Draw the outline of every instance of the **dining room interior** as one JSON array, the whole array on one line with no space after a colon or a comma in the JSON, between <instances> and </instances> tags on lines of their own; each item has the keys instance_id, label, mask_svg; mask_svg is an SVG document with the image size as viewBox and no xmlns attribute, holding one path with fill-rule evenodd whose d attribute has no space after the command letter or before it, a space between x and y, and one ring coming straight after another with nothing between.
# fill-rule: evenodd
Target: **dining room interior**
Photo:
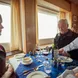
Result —
<instances>
[{"instance_id":1,"label":"dining room interior","mask_svg":"<svg viewBox=\"0 0 78 78\"><path fill-rule=\"evenodd\" d=\"M73 78L78 78L78 60L73 60L75 59L70 58L70 56L66 57L67 56L61 56L58 54L58 50L53 48L54 46L54 39L57 33L59 33L58 25L58 21L61 19L67 19L69 25L68 28L75 33L78 34L78 1L76 0L0 0L0 15L1 13L3 23L1 24L5 27L4 28L1 35L0 36L0 44L5 48L6 52L6 59L8 64L9 62L12 66L17 76L16 78L54 78L71 78L66 76L64 77L63 75L64 73L71 74L76 73L76 74L72 75L76 77L71 77ZM77 75L77 77L75 76ZM72 70L74 71L71 71Z\"/></svg>"}]
</instances>

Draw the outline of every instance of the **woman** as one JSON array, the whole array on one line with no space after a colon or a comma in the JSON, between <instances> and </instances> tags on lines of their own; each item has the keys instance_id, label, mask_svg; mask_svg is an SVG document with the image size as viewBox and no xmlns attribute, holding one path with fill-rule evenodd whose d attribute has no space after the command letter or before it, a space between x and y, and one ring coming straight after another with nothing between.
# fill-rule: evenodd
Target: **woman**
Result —
<instances>
[{"instance_id":1,"label":"woman","mask_svg":"<svg viewBox=\"0 0 78 78\"><path fill-rule=\"evenodd\" d=\"M4 48L1 44L0 47L0 78L16 78L14 74L13 76L13 71L14 73L12 66L11 65L7 65L7 68L6 65L6 53ZM2 30L4 27L2 25L2 18L0 14L0 36L2 31Z\"/></svg>"}]
</instances>

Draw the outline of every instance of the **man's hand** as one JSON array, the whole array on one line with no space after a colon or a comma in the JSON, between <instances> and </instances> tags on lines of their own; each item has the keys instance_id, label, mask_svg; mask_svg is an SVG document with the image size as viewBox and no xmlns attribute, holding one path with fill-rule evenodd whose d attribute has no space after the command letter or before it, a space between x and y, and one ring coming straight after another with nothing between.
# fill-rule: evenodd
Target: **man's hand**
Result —
<instances>
[{"instance_id":1,"label":"man's hand","mask_svg":"<svg viewBox=\"0 0 78 78\"><path fill-rule=\"evenodd\" d=\"M69 56L69 54L67 52L66 53L62 47L60 50L59 48L59 54L63 55L64 56Z\"/></svg>"},{"instance_id":2,"label":"man's hand","mask_svg":"<svg viewBox=\"0 0 78 78\"><path fill-rule=\"evenodd\" d=\"M76 72L75 77L78 78L78 73L77 74Z\"/></svg>"},{"instance_id":3,"label":"man's hand","mask_svg":"<svg viewBox=\"0 0 78 78\"><path fill-rule=\"evenodd\" d=\"M63 54L64 53L64 49L62 48L58 50L59 54Z\"/></svg>"}]
</instances>

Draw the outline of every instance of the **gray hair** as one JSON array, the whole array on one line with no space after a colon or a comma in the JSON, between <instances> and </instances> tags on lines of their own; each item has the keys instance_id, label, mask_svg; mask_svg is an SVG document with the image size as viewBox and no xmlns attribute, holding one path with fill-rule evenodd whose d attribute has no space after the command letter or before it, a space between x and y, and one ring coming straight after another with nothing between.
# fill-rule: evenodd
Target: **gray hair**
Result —
<instances>
[{"instance_id":1,"label":"gray hair","mask_svg":"<svg viewBox=\"0 0 78 78\"><path fill-rule=\"evenodd\" d=\"M58 21L58 25L60 22L63 22L68 25L68 23L67 19L61 19Z\"/></svg>"}]
</instances>

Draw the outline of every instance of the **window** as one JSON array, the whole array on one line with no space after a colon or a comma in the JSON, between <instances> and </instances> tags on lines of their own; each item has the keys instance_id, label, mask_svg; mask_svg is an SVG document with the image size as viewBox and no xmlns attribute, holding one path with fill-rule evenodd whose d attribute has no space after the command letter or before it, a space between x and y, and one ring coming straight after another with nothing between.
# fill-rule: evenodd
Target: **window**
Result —
<instances>
[{"instance_id":1,"label":"window","mask_svg":"<svg viewBox=\"0 0 78 78\"><path fill-rule=\"evenodd\" d=\"M49 39L54 38L57 32L57 27L58 19L57 14L52 12L42 11L39 10L38 13L38 37L39 41L41 39Z\"/></svg>"},{"instance_id":2,"label":"window","mask_svg":"<svg viewBox=\"0 0 78 78\"><path fill-rule=\"evenodd\" d=\"M0 38L0 43L10 43L10 39L11 35L10 37L11 33L11 27L10 29L11 25L11 9L10 5L8 5L0 4L0 13L2 16L2 20L3 20L2 24L4 28L3 28Z\"/></svg>"}]
</instances>

